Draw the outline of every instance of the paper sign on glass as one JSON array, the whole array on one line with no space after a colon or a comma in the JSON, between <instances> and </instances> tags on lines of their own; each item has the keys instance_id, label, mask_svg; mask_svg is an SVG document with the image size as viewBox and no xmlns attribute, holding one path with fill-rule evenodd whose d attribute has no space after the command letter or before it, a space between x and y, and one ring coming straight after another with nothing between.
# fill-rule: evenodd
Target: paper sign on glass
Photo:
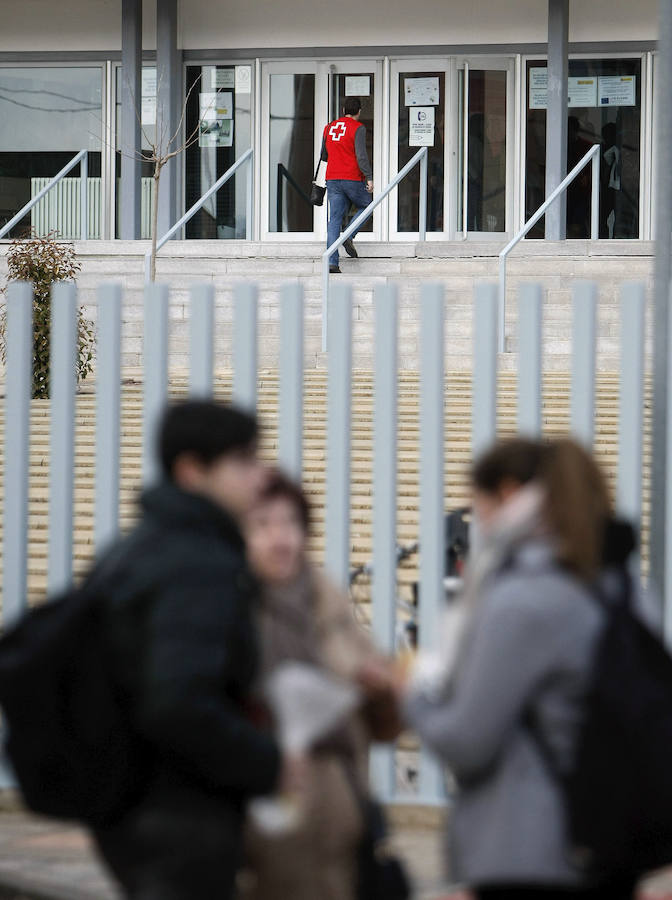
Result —
<instances>
[{"instance_id":1,"label":"paper sign on glass","mask_svg":"<svg viewBox=\"0 0 672 900\"><path fill-rule=\"evenodd\" d=\"M636 106L636 76L632 75L630 76L601 76L599 79L599 85L598 89L600 105L621 106Z\"/></svg>"},{"instance_id":2,"label":"paper sign on glass","mask_svg":"<svg viewBox=\"0 0 672 900\"><path fill-rule=\"evenodd\" d=\"M230 147L233 143L233 135L232 102L233 96L231 92L206 92L199 95L200 120L199 125L199 146L204 148L211 147Z\"/></svg>"},{"instance_id":3,"label":"paper sign on glass","mask_svg":"<svg viewBox=\"0 0 672 900\"><path fill-rule=\"evenodd\" d=\"M439 77L430 77L408 78L404 78L404 97L406 106L436 106L440 103Z\"/></svg>"},{"instance_id":4,"label":"paper sign on glass","mask_svg":"<svg viewBox=\"0 0 672 900\"><path fill-rule=\"evenodd\" d=\"M548 81L547 67L536 67L530 69L529 92L529 109L545 109L547 106Z\"/></svg>"},{"instance_id":5,"label":"paper sign on glass","mask_svg":"<svg viewBox=\"0 0 672 900\"><path fill-rule=\"evenodd\" d=\"M358 76L345 76L345 96L353 96L366 97L370 96L370 75L360 75Z\"/></svg>"},{"instance_id":6,"label":"paper sign on glass","mask_svg":"<svg viewBox=\"0 0 672 900\"><path fill-rule=\"evenodd\" d=\"M434 135L435 113L434 107L414 107L409 109L409 147L434 147Z\"/></svg>"},{"instance_id":7,"label":"paper sign on glass","mask_svg":"<svg viewBox=\"0 0 672 900\"><path fill-rule=\"evenodd\" d=\"M250 65L235 65L235 90L239 93L247 94L251 93L252 70Z\"/></svg>"},{"instance_id":8,"label":"paper sign on glass","mask_svg":"<svg viewBox=\"0 0 672 900\"><path fill-rule=\"evenodd\" d=\"M597 90L598 86L596 77L583 76L579 77L570 77L568 80L568 108L576 107L591 108L597 106Z\"/></svg>"},{"instance_id":9,"label":"paper sign on glass","mask_svg":"<svg viewBox=\"0 0 672 900\"><path fill-rule=\"evenodd\" d=\"M217 68L212 70L211 77L211 87L214 89L234 89L234 70L229 67L227 68Z\"/></svg>"},{"instance_id":10,"label":"paper sign on glass","mask_svg":"<svg viewBox=\"0 0 672 900\"><path fill-rule=\"evenodd\" d=\"M151 126L156 124L156 112L157 108L156 93L156 69L152 67L143 67L141 79L141 119L142 125L146 125Z\"/></svg>"}]
</instances>

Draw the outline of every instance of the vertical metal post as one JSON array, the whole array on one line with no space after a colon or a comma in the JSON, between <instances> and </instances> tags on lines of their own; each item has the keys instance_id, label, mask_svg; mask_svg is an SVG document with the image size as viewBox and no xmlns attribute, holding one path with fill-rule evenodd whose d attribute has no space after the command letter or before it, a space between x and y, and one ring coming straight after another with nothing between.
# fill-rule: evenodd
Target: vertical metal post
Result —
<instances>
[{"instance_id":1,"label":"vertical metal post","mask_svg":"<svg viewBox=\"0 0 672 900\"><path fill-rule=\"evenodd\" d=\"M573 345L571 391L571 426L574 436L591 449L594 438L595 397L597 288L593 282L576 282L573 288Z\"/></svg>"},{"instance_id":2,"label":"vertical metal post","mask_svg":"<svg viewBox=\"0 0 672 900\"><path fill-rule=\"evenodd\" d=\"M667 533L672 531L672 506L666 505L669 475L669 457L672 451L669 441L668 405L670 376L669 351L670 321L670 285L672 261L672 106L669 100L669 86L672 82L672 0L659 0L658 50L655 75L656 90L654 114L657 137L654 193L656 198L656 212L655 235L656 239L655 288L653 334L653 385L650 556L650 581L654 592L667 609L672 621L672 593L668 592L668 579L672 579L672 565L669 554L672 536Z\"/></svg>"},{"instance_id":3,"label":"vertical metal post","mask_svg":"<svg viewBox=\"0 0 672 900\"><path fill-rule=\"evenodd\" d=\"M181 106L182 80L180 57L177 47L177 0L156 0L157 30L156 58L157 74L157 116L156 120L157 138L164 153L176 146L168 147L168 142L178 128L178 112ZM178 218L177 163L173 158L164 168L160 181L158 224L158 234L165 234Z\"/></svg>"},{"instance_id":4,"label":"vertical metal post","mask_svg":"<svg viewBox=\"0 0 672 900\"><path fill-rule=\"evenodd\" d=\"M425 147L425 152L420 160L420 175L419 198L419 240L422 242L426 241L427 200L428 192L428 153Z\"/></svg>"},{"instance_id":5,"label":"vertical metal post","mask_svg":"<svg viewBox=\"0 0 672 900\"><path fill-rule=\"evenodd\" d=\"M621 333L620 350L621 354L617 504L619 512L638 526L641 520L642 500L642 468L644 413L645 310L645 285L631 282L623 285L621 293Z\"/></svg>"},{"instance_id":6,"label":"vertical metal post","mask_svg":"<svg viewBox=\"0 0 672 900\"><path fill-rule=\"evenodd\" d=\"M213 388L214 354L214 284L202 283L191 287L190 318L190 371L189 392L192 397L211 398Z\"/></svg>"},{"instance_id":7,"label":"vertical metal post","mask_svg":"<svg viewBox=\"0 0 672 900\"><path fill-rule=\"evenodd\" d=\"M567 117L568 95L568 44L569 0L548 0L548 50L547 77L548 83L546 121L546 196L547 198L563 180L567 171ZM564 240L566 235L566 194L564 193L549 207L545 219L545 236L547 240Z\"/></svg>"},{"instance_id":8,"label":"vertical metal post","mask_svg":"<svg viewBox=\"0 0 672 900\"><path fill-rule=\"evenodd\" d=\"M95 547L98 554L117 537L119 517L120 455L121 372L121 286L117 284L101 285L98 291L97 364L96 368L97 384L96 452Z\"/></svg>"},{"instance_id":9,"label":"vertical metal post","mask_svg":"<svg viewBox=\"0 0 672 900\"><path fill-rule=\"evenodd\" d=\"M496 284L478 284L475 289L472 412L472 457L476 457L493 442L496 436L497 413L496 409L497 397L497 369L498 365L497 342L497 309L498 293Z\"/></svg>"},{"instance_id":10,"label":"vertical metal post","mask_svg":"<svg viewBox=\"0 0 672 900\"><path fill-rule=\"evenodd\" d=\"M436 649L441 611L444 603L443 577L444 573L444 360L444 287L437 285L426 285L421 290L420 430L421 440L420 487L420 582L419 607L419 645L425 649ZM443 794L443 779L440 764L422 747L420 758L419 785L419 802L439 803Z\"/></svg>"},{"instance_id":11,"label":"vertical metal post","mask_svg":"<svg viewBox=\"0 0 672 900\"><path fill-rule=\"evenodd\" d=\"M351 340L352 324L352 310L351 289L346 285L334 286L333 301L330 308L329 338L328 401L326 516L325 565L330 575L341 588L347 589L349 570L350 478L351 390L352 346Z\"/></svg>"},{"instance_id":12,"label":"vertical metal post","mask_svg":"<svg viewBox=\"0 0 672 900\"><path fill-rule=\"evenodd\" d=\"M142 71L142 0L122 0L121 35L122 60L120 89L121 93L120 127L121 171L119 206L119 237L125 240L138 240L141 234L141 161L138 155L141 145Z\"/></svg>"},{"instance_id":13,"label":"vertical metal post","mask_svg":"<svg viewBox=\"0 0 672 900\"><path fill-rule=\"evenodd\" d=\"M80 164L80 238L83 242L88 239L88 152L84 152Z\"/></svg>"},{"instance_id":14,"label":"vertical metal post","mask_svg":"<svg viewBox=\"0 0 672 900\"><path fill-rule=\"evenodd\" d=\"M7 292L6 358L4 453L5 464L4 489L2 625L5 629L13 625L26 608L27 575L29 455L30 414L32 379L33 330L32 325L32 286L26 283L10 283Z\"/></svg>"},{"instance_id":15,"label":"vertical metal post","mask_svg":"<svg viewBox=\"0 0 672 900\"><path fill-rule=\"evenodd\" d=\"M303 417L303 391L304 347L303 343L304 315L303 289L298 282L284 286L281 293L280 350L279 366L280 370L279 420L278 429L278 460L283 469L295 479L300 481L302 470Z\"/></svg>"},{"instance_id":16,"label":"vertical metal post","mask_svg":"<svg viewBox=\"0 0 672 900\"><path fill-rule=\"evenodd\" d=\"M252 240L253 230L253 209L254 187L254 156L250 156L247 166L247 183L246 206L246 240Z\"/></svg>"},{"instance_id":17,"label":"vertical metal post","mask_svg":"<svg viewBox=\"0 0 672 900\"><path fill-rule=\"evenodd\" d=\"M518 429L520 433L536 437L541 436L542 428L542 293L541 286L537 284L525 284L520 287L519 298L518 406Z\"/></svg>"},{"instance_id":18,"label":"vertical metal post","mask_svg":"<svg viewBox=\"0 0 672 900\"><path fill-rule=\"evenodd\" d=\"M48 588L51 594L65 590L71 582L72 572L75 398L76 390L77 307L76 289L74 283L59 283L52 288L50 349L51 445L50 470Z\"/></svg>"},{"instance_id":19,"label":"vertical metal post","mask_svg":"<svg viewBox=\"0 0 672 900\"><path fill-rule=\"evenodd\" d=\"M256 285L248 283L237 284L234 290L234 337L233 356L234 364L233 387L233 399L236 404L251 411L256 410L257 400L257 320L258 290Z\"/></svg>"},{"instance_id":20,"label":"vertical metal post","mask_svg":"<svg viewBox=\"0 0 672 900\"><path fill-rule=\"evenodd\" d=\"M166 285L152 283L145 286L144 333L144 382L143 415L143 480L146 486L158 480L160 472L156 451L157 428L168 397L168 329L169 291Z\"/></svg>"},{"instance_id":21,"label":"vertical metal post","mask_svg":"<svg viewBox=\"0 0 672 900\"><path fill-rule=\"evenodd\" d=\"M392 656L395 652L397 579L396 542L397 508L397 331L397 288L391 284L375 288L375 336L374 437L373 509L373 541L372 632L378 647ZM382 800L389 801L395 796L396 772L393 747L375 748L371 761L372 787Z\"/></svg>"},{"instance_id":22,"label":"vertical metal post","mask_svg":"<svg viewBox=\"0 0 672 900\"><path fill-rule=\"evenodd\" d=\"M599 199L601 150L593 154L591 165L591 240L599 240Z\"/></svg>"}]
</instances>

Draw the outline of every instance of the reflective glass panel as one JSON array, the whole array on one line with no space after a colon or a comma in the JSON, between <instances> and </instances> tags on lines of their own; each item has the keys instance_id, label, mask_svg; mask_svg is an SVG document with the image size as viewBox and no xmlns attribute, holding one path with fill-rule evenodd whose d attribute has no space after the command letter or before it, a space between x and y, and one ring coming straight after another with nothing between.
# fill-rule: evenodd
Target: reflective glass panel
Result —
<instances>
[{"instance_id":1,"label":"reflective glass panel","mask_svg":"<svg viewBox=\"0 0 672 900\"><path fill-rule=\"evenodd\" d=\"M269 231L274 232L313 232L313 208L310 202L310 191L316 163L314 158L315 100L315 74L287 74L270 74L269 104Z\"/></svg>"},{"instance_id":2,"label":"reflective glass panel","mask_svg":"<svg viewBox=\"0 0 672 900\"><path fill-rule=\"evenodd\" d=\"M337 118L342 114L342 105L347 96L356 96L361 100L362 110L360 120L366 128L366 144L369 160L373 167L374 159L374 125L375 119L374 96L374 81L375 77L373 73L334 74L330 81L331 87L330 120ZM371 232L373 228L373 216L359 230L363 232ZM343 229L345 229L357 211L352 207L343 224Z\"/></svg>"},{"instance_id":3,"label":"reflective glass panel","mask_svg":"<svg viewBox=\"0 0 672 900\"><path fill-rule=\"evenodd\" d=\"M507 122L507 71L469 69L468 80L468 142L466 171L467 185L467 230L473 232L505 232L506 226ZM463 114L460 118L460 157L462 164L460 181L463 187L464 172L463 139ZM463 227L461 196L457 228L461 231ZM459 84L463 87L464 74Z\"/></svg>"},{"instance_id":4,"label":"reflective glass panel","mask_svg":"<svg viewBox=\"0 0 672 900\"><path fill-rule=\"evenodd\" d=\"M102 67L86 67L0 67L0 223L7 223L80 149L89 149L89 236L100 237L102 94ZM78 166L12 230L11 238L33 230L40 234L52 231L65 238L79 237L79 170Z\"/></svg>"},{"instance_id":5,"label":"reflective glass panel","mask_svg":"<svg viewBox=\"0 0 672 900\"><path fill-rule=\"evenodd\" d=\"M571 169L595 143L601 144L599 237L603 239L630 239L639 237L641 91L641 59L614 59L594 60L569 60L567 172ZM526 93L527 120L526 163L526 219L530 218L543 202L545 197L546 113L545 86L546 61L528 61ZM588 238L590 233L591 168L589 164L567 190L567 238ZM529 233L528 237L544 238L544 218Z\"/></svg>"}]
</instances>

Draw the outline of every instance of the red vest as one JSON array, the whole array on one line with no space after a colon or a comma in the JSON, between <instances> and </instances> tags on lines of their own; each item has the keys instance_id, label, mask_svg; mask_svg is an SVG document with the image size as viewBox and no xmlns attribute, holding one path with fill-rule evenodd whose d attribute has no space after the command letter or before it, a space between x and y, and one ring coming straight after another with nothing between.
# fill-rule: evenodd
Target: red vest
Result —
<instances>
[{"instance_id":1,"label":"red vest","mask_svg":"<svg viewBox=\"0 0 672 900\"><path fill-rule=\"evenodd\" d=\"M328 158L326 176L326 180L348 180L361 181L363 177L358 164L355 151L355 135L357 130L363 127L361 123L351 117L345 116L327 125L324 130L324 139Z\"/></svg>"}]
</instances>

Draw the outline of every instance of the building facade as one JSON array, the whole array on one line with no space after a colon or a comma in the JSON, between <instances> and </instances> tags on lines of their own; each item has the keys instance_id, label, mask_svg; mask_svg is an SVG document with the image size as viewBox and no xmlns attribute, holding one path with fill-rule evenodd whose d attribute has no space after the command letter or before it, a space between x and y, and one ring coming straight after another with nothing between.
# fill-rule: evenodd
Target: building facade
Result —
<instances>
[{"instance_id":1,"label":"building facade","mask_svg":"<svg viewBox=\"0 0 672 900\"><path fill-rule=\"evenodd\" d=\"M153 185L151 165L137 160L138 150L175 133L179 152L161 179L160 232L165 231L250 147L254 160L225 185L185 228L185 238L228 239L246 236L246 178L254 177L253 237L261 241L323 240L326 236L326 208L313 208L307 200L324 127L348 94L361 97L376 186L381 189L422 145L429 147L428 240L504 240L539 207L545 195L548 0L372 0L368 3L291 0L280 4L259 0L144 0L26 0L14 6L0 33L0 224L12 217L79 149L88 148L90 237L148 237ZM654 86L656 71L657 0L594 0L590 3L569 0L567 163L568 169L595 143L601 144L600 239L651 239L654 219ZM367 227L378 240L418 239L418 169L379 208ZM78 236L78 182L76 170L21 225ZM587 237L590 232L590 168L567 193L567 237Z\"/></svg>"}]
</instances>

